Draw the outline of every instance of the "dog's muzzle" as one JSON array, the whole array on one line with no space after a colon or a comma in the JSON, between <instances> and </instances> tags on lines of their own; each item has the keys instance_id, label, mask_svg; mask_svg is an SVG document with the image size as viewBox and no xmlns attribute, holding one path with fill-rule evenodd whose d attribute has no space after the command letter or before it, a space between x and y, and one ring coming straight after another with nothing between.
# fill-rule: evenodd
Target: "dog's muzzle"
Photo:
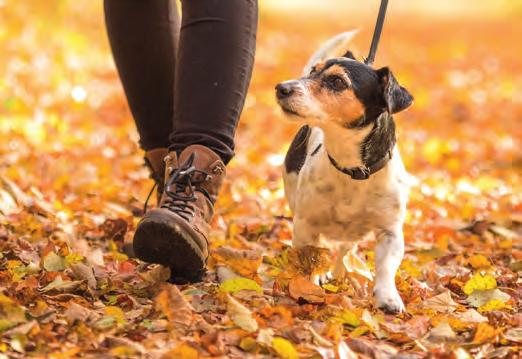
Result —
<instances>
[{"instance_id":1,"label":"dog's muzzle","mask_svg":"<svg viewBox=\"0 0 522 359\"><path fill-rule=\"evenodd\" d=\"M275 88L276 92L276 96L278 100L282 100L286 99L294 94L297 87L298 85L299 87L299 82L295 80L290 80L292 81L286 81L278 84Z\"/></svg>"}]
</instances>

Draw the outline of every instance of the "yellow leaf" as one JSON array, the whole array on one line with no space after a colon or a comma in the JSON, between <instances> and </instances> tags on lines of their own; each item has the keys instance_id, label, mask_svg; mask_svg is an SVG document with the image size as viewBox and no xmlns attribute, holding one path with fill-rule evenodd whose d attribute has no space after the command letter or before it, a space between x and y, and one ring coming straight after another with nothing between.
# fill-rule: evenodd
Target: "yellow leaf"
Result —
<instances>
[{"instance_id":1,"label":"yellow leaf","mask_svg":"<svg viewBox=\"0 0 522 359\"><path fill-rule=\"evenodd\" d=\"M348 310L343 310L340 314L334 317L333 320L339 321L340 323L349 325L353 327L357 327L361 324L360 320L356 314L352 311Z\"/></svg>"},{"instance_id":2,"label":"yellow leaf","mask_svg":"<svg viewBox=\"0 0 522 359\"><path fill-rule=\"evenodd\" d=\"M113 317L116 321L117 322L121 324L125 322L125 315L122 309L118 307L114 306L108 306L106 307L105 308L105 314L108 316Z\"/></svg>"},{"instance_id":3,"label":"yellow leaf","mask_svg":"<svg viewBox=\"0 0 522 359\"><path fill-rule=\"evenodd\" d=\"M255 291L259 293L263 293L263 291L259 284L253 280L246 278L238 277L236 278L232 278L224 281L219 287L220 291L226 292L235 293L242 290L248 290Z\"/></svg>"},{"instance_id":4,"label":"yellow leaf","mask_svg":"<svg viewBox=\"0 0 522 359\"><path fill-rule=\"evenodd\" d=\"M74 347L73 348L60 352L49 353L49 358L54 359L65 359L75 357L80 351L81 353L81 348L79 347Z\"/></svg>"},{"instance_id":5,"label":"yellow leaf","mask_svg":"<svg viewBox=\"0 0 522 359\"><path fill-rule=\"evenodd\" d=\"M421 270L419 268L419 264L408 259L405 259L401 264L400 268L413 278L417 279L421 278L422 274Z\"/></svg>"},{"instance_id":6,"label":"yellow leaf","mask_svg":"<svg viewBox=\"0 0 522 359\"><path fill-rule=\"evenodd\" d=\"M482 344L488 342L489 342L496 336L498 331L493 327L487 323L479 323L476 330L473 341L473 343L478 344Z\"/></svg>"},{"instance_id":7,"label":"yellow leaf","mask_svg":"<svg viewBox=\"0 0 522 359\"><path fill-rule=\"evenodd\" d=\"M298 358L298 354L296 350L291 342L283 338L279 337L275 337L272 341L272 346L273 348L279 356L280 358L287 359L296 359Z\"/></svg>"},{"instance_id":8,"label":"yellow leaf","mask_svg":"<svg viewBox=\"0 0 522 359\"><path fill-rule=\"evenodd\" d=\"M322 288L328 291L333 293L337 293L339 291L339 287L335 285L328 283L322 285Z\"/></svg>"},{"instance_id":9,"label":"yellow leaf","mask_svg":"<svg viewBox=\"0 0 522 359\"><path fill-rule=\"evenodd\" d=\"M473 291L478 290L482 290L493 289L497 287L497 284L495 279L492 275L488 274L483 275L477 272L472 278L467 281L463 288L464 293L470 295Z\"/></svg>"},{"instance_id":10,"label":"yellow leaf","mask_svg":"<svg viewBox=\"0 0 522 359\"><path fill-rule=\"evenodd\" d=\"M257 343L255 339L251 337L248 336L241 339L239 346L242 350L247 352L251 352L255 350L257 346Z\"/></svg>"},{"instance_id":11,"label":"yellow leaf","mask_svg":"<svg viewBox=\"0 0 522 359\"><path fill-rule=\"evenodd\" d=\"M472 267L476 269L481 268L486 268L491 267L491 263L489 261L485 256L481 255L474 255L469 258L468 257L468 262Z\"/></svg>"},{"instance_id":12,"label":"yellow leaf","mask_svg":"<svg viewBox=\"0 0 522 359\"><path fill-rule=\"evenodd\" d=\"M350 337L352 338L356 338L361 336L365 334L369 331L369 328L366 326L360 326L356 328L350 333Z\"/></svg>"},{"instance_id":13,"label":"yellow leaf","mask_svg":"<svg viewBox=\"0 0 522 359\"><path fill-rule=\"evenodd\" d=\"M478 308L478 312L482 313L491 311L503 309L509 306L506 303L502 301L497 299L492 299L494 300L491 300L485 304L479 307Z\"/></svg>"},{"instance_id":14,"label":"yellow leaf","mask_svg":"<svg viewBox=\"0 0 522 359\"><path fill-rule=\"evenodd\" d=\"M197 359L200 357L198 351L187 344L185 343L178 345L177 347L163 355L163 358L178 359Z\"/></svg>"}]
</instances>

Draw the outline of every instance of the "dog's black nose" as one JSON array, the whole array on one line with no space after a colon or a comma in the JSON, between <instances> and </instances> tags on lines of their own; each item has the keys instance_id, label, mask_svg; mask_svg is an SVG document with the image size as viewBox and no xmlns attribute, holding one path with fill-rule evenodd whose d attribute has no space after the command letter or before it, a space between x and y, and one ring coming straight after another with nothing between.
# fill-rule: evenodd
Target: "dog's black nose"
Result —
<instances>
[{"instance_id":1,"label":"dog's black nose","mask_svg":"<svg viewBox=\"0 0 522 359\"><path fill-rule=\"evenodd\" d=\"M282 99L286 98L290 96L294 93L294 86L293 82L284 82L278 84L275 89L276 89L276 95L278 99Z\"/></svg>"}]
</instances>

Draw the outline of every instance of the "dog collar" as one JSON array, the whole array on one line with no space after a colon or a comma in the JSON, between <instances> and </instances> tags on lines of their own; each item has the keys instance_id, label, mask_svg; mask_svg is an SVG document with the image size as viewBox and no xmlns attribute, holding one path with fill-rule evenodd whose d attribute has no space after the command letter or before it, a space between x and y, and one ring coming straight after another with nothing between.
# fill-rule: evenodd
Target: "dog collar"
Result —
<instances>
[{"instance_id":1,"label":"dog collar","mask_svg":"<svg viewBox=\"0 0 522 359\"><path fill-rule=\"evenodd\" d=\"M373 174L377 172L383 168L388 162L392 157L392 151L395 144L393 144L392 148L387 152L385 156L378 161L369 166L365 166L353 167L349 168L340 166L338 162L329 154L327 153L329 159L332 165L339 171L349 176L355 180L365 180L369 178Z\"/></svg>"}]
</instances>

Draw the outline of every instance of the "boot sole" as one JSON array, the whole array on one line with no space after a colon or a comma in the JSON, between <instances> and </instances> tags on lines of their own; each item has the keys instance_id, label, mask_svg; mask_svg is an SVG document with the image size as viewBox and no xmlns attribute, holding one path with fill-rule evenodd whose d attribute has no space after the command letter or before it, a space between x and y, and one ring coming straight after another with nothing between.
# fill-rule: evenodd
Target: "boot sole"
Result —
<instances>
[{"instance_id":1,"label":"boot sole","mask_svg":"<svg viewBox=\"0 0 522 359\"><path fill-rule=\"evenodd\" d=\"M176 283L196 282L200 280L205 268L206 258L196 243L191 237L189 231L180 224L172 224L165 221L164 214L151 211L146 214L139 224L134 235L133 244L134 251L137 257L142 260L149 263L156 263L170 267L172 275L171 280Z\"/></svg>"}]
</instances>

